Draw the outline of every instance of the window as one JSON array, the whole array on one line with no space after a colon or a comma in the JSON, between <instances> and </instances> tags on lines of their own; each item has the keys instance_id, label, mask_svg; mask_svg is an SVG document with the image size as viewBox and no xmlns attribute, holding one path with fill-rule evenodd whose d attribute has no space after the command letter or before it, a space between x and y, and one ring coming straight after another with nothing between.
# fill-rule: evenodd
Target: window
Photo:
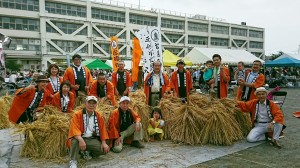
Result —
<instances>
[{"instance_id":1,"label":"window","mask_svg":"<svg viewBox=\"0 0 300 168\"><path fill-rule=\"evenodd\" d=\"M228 36L229 32L229 27L222 26L212 25L211 25L211 31L212 33L221 34L227 34Z\"/></svg>"},{"instance_id":2,"label":"window","mask_svg":"<svg viewBox=\"0 0 300 168\"><path fill-rule=\"evenodd\" d=\"M252 48L263 49L263 43L261 42L250 41L249 46L249 48Z\"/></svg>"},{"instance_id":3,"label":"window","mask_svg":"<svg viewBox=\"0 0 300 168\"><path fill-rule=\"evenodd\" d=\"M234 40L234 41L238 47L242 47L242 46L245 42L245 40ZM234 43L232 41L232 46L235 47ZM247 45L243 46L246 47L246 46Z\"/></svg>"},{"instance_id":4,"label":"window","mask_svg":"<svg viewBox=\"0 0 300 168\"><path fill-rule=\"evenodd\" d=\"M112 11L101 9L92 8L92 18L103 20L107 20L117 22L125 22L125 14L124 12Z\"/></svg>"},{"instance_id":5,"label":"window","mask_svg":"<svg viewBox=\"0 0 300 168\"><path fill-rule=\"evenodd\" d=\"M181 36L182 38L182 35L176 34L169 34L165 33L165 34L172 43L176 43ZM162 42L166 42L168 41L164 38L162 38Z\"/></svg>"},{"instance_id":6,"label":"window","mask_svg":"<svg viewBox=\"0 0 300 168\"><path fill-rule=\"evenodd\" d=\"M67 34L71 34L81 27L84 24L78 24L62 22L58 22L52 21L60 30ZM46 31L52 33L58 33L57 31L48 24L46 26ZM80 31L80 32L76 34L78 35L87 35L87 30L85 27L84 29Z\"/></svg>"},{"instance_id":7,"label":"window","mask_svg":"<svg viewBox=\"0 0 300 168\"><path fill-rule=\"evenodd\" d=\"M0 0L0 7L8 8L13 9L25 10L32 11L39 11L39 0Z\"/></svg>"},{"instance_id":8,"label":"window","mask_svg":"<svg viewBox=\"0 0 300 168\"><path fill-rule=\"evenodd\" d=\"M189 22L188 22L188 30L192 31L203 32L208 32L208 24L197 23Z\"/></svg>"},{"instance_id":9,"label":"window","mask_svg":"<svg viewBox=\"0 0 300 168\"><path fill-rule=\"evenodd\" d=\"M231 29L231 35L242 36L247 37L247 30L246 29L232 28Z\"/></svg>"},{"instance_id":10,"label":"window","mask_svg":"<svg viewBox=\"0 0 300 168\"><path fill-rule=\"evenodd\" d=\"M157 18L153 17L146 16L140 15L130 14L130 19L129 17L130 21L129 22L133 24L147 25L150 26L157 26Z\"/></svg>"},{"instance_id":11,"label":"window","mask_svg":"<svg viewBox=\"0 0 300 168\"><path fill-rule=\"evenodd\" d=\"M207 37L195 36L188 36L188 44L192 44L203 45L207 45L208 43L208 38Z\"/></svg>"},{"instance_id":12,"label":"window","mask_svg":"<svg viewBox=\"0 0 300 168\"><path fill-rule=\"evenodd\" d=\"M211 45L214 46L228 46L228 39L216 38L211 38Z\"/></svg>"},{"instance_id":13,"label":"window","mask_svg":"<svg viewBox=\"0 0 300 168\"><path fill-rule=\"evenodd\" d=\"M122 28L107 27L103 27L97 26L97 28L101 30L107 37L116 36L121 30L122 32ZM122 33L118 38L120 39L124 39L126 38L125 33Z\"/></svg>"},{"instance_id":14,"label":"window","mask_svg":"<svg viewBox=\"0 0 300 168\"><path fill-rule=\"evenodd\" d=\"M0 25L2 25L2 28L5 29L17 30L34 31L39 31L40 26L39 25L39 20L33 19L22 18L8 17L0 16Z\"/></svg>"},{"instance_id":15,"label":"window","mask_svg":"<svg viewBox=\"0 0 300 168\"><path fill-rule=\"evenodd\" d=\"M40 39L36 39L20 38L16 38L12 37L12 42L11 40L10 48L6 50L11 50L28 51L40 51L41 47L40 49Z\"/></svg>"},{"instance_id":16,"label":"window","mask_svg":"<svg viewBox=\"0 0 300 168\"><path fill-rule=\"evenodd\" d=\"M86 7L78 6L76 5L64 4L53 2L47 2L46 0L45 6L45 10L50 13L65 15L81 17L86 17Z\"/></svg>"},{"instance_id":17,"label":"window","mask_svg":"<svg viewBox=\"0 0 300 168\"><path fill-rule=\"evenodd\" d=\"M76 49L83 44L83 42L73 41L66 41L56 40L52 40L53 42L63 50L67 52L72 52Z\"/></svg>"},{"instance_id":18,"label":"window","mask_svg":"<svg viewBox=\"0 0 300 168\"><path fill-rule=\"evenodd\" d=\"M263 38L263 32L261 31L249 30L249 37Z\"/></svg>"},{"instance_id":19,"label":"window","mask_svg":"<svg viewBox=\"0 0 300 168\"><path fill-rule=\"evenodd\" d=\"M162 18L161 21L161 27L175 29L181 29L183 30L185 25L184 22L185 21L174 20Z\"/></svg>"}]
</instances>

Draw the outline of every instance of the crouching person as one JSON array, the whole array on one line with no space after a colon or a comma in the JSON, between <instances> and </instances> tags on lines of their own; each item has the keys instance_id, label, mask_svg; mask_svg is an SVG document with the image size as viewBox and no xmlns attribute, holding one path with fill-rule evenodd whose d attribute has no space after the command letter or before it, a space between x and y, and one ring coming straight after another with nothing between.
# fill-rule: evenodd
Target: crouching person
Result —
<instances>
[{"instance_id":1,"label":"crouching person","mask_svg":"<svg viewBox=\"0 0 300 168\"><path fill-rule=\"evenodd\" d=\"M97 103L97 98L94 96L87 96L85 104L85 108L79 111L75 112L71 121L70 126L68 138L68 145L70 148L71 159L70 164L70 168L77 168L77 160L80 150L84 155L85 157L89 157L90 153L94 157L105 154L109 152L109 147L106 143L106 140L109 139L104 120L100 113L95 111Z\"/></svg>"},{"instance_id":2,"label":"crouching person","mask_svg":"<svg viewBox=\"0 0 300 168\"><path fill-rule=\"evenodd\" d=\"M138 114L132 109L128 107L130 102L130 98L126 96L122 96L119 102L119 108L115 109L110 116L109 121L109 136L111 141L112 139L112 151L118 153L122 151L123 147L123 140L127 137L129 137L133 135L133 140L131 144L131 146L133 146L139 148L144 148L144 145L139 142L139 141L143 139L143 133L142 126L140 122L141 120Z\"/></svg>"}]
</instances>

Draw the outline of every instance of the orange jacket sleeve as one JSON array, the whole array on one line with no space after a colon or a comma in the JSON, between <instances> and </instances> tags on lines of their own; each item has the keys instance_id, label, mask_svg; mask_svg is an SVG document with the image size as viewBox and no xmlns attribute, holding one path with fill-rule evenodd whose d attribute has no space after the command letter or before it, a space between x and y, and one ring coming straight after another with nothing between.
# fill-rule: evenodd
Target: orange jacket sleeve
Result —
<instances>
[{"instance_id":1,"label":"orange jacket sleeve","mask_svg":"<svg viewBox=\"0 0 300 168\"><path fill-rule=\"evenodd\" d=\"M257 78L255 82L253 84L254 89L255 88L262 87L263 86L265 82L265 78L263 74L260 73Z\"/></svg>"},{"instance_id":2,"label":"orange jacket sleeve","mask_svg":"<svg viewBox=\"0 0 300 168\"><path fill-rule=\"evenodd\" d=\"M222 82L229 83L230 81L230 75L229 71L227 67L223 67L223 70L224 74L222 73L220 77L221 79L222 77ZM224 75L225 73L225 77Z\"/></svg>"},{"instance_id":3,"label":"orange jacket sleeve","mask_svg":"<svg viewBox=\"0 0 300 168\"><path fill-rule=\"evenodd\" d=\"M74 111L75 103L75 95L71 92L69 92L69 95L70 101L68 105L67 111L68 113L72 112L73 109Z\"/></svg>"},{"instance_id":4,"label":"orange jacket sleeve","mask_svg":"<svg viewBox=\"0 0 300 168\"><path fill-rule=\"evenodd\" d=\"M167 91L165 92L170 91L170 84L168 75L165 73L163 73L164 81L165 87L165 91Z\"/></svg>"},{"instance_id":5,"label":"orange jacket sleeve","mask_svg":"<svg viewBox=\"0 0 300 168\"><path fill-rule=\"evenodd\" d=\"M100 134L100 138L102 142L103 141L109 139L108 133L107 132L105 122L103 118L99 112L95 112L97 117Z\"/></svg>"},{"instance_id":6,"label":"orange jacket sleeve","mask_svg":"<svg viewBox=\"0 0 300 168\"><path fill-rule=\"evenodd\" d=\"M279 123L284 124L284 117L283 113L280 109L274 102L270 101L270 108L273 118L274 121Z\"/></svg>"},{"instance_id":7,"label":"orange jacket sleeve","mask_svg":"<svg viewBox=\"0 0 300 168\"><path fill-rule=\"evenodd\" d=\"M131 87L132 85L132 81L130 73L127 71L126 72L126 87Z\"/></svg>"},{"instance_id":8,"label":"orange jacket sleeve","mask_svg":"<svg viewBox=\"0 0 300 168\"><path fill-rule=\"evenodd\" d=\"M120 137L119 130L120 130L119 126L120 128L119 123L119 113L118 108L114 110L111 114L109 118L109 127L108 125L109 130L108 131L109 139L116 139Z\"/></svg>"},{"instance_id":9,"label":"orange jacket sleeve","mask_svg":"<svg viewBox=\"0 0 300 168\"><path fill-rule=\"evenodd\" d=\"M106 95L107 97L111 102L114 107L116 105L116 101L114 91L114 86L112 82L108 81L107 82L107 91Z\"/></svg>"},{"instance_id":10,"label":"orange jacket sleeve","mask_svg":"<svg viewBox=\"0 0 300 168\"><path fill-rule=\"evenodd\" d=\"M193 88L192 77L190 72L188 71L186 71L187 75L186 74L187 79L185 80L187 80L187 84L188 90L192 90Z\"/></svg>"},{"instance_id":11,"label":"orange jacket sleeve","mask_svg":"<svg viewBox=\"0 0 300 168\"><path fill-rule=\"evenodd\" d=\"M178 73L174 72L171 74L170 85L171 90L172 89L176 89L177 83L177 74Z\"/></svg>"},{"instance_id":12,"label":"orange jacket sleeve","mask_svg":"<svg viewBox=\"0 0 300 168\"><path fill-rule=\"evenodd\" d=\"M54 94L52 101L51 105L52 104L55 108L56 107L61 110L60 94L60 93L61 92L56 92L58 93Z\"/></svg>"},{"instance_id":13,"label":"orange jacket sleeve","mask_svg":"<svg viewBox=\"0 0 300 168\"><path fill-rule=\"evenodd\" d=\"M97 87L98 81L96 80L92 82L89 92L89 95L93 96L98 97L97 92Z\"/></svg>"},{"instance_id":14,"label":"orange jacket sleeve","mask_svg":"<svg viewBox=\"0 0 300 168\"><path fill-rule=\"evenodd\" d=\"M254 104L258 101L256 100L252 100L250 101L245 102L243 101L238 101L237 104L241 111L244 112L251 112L253 109L253 104Z\"/></svg>"},{"instance_id":15,"label":"orange jacket sleeve","mask_svg":"<svg viewBox=\"0 0 300 168\"><path fill-rule=\"evenodd\" d=\"M114 86L117 86L117 72L113 72L112 75L112 82Z\"/></svg>"},{"instance_id":16,"label":"orange jacket sleeve","mask_svg":"<svg viewBox=\"0 0 300 168\"><path fill-rule=\"evenodd\" d=\"M137 112L135 112L132 108L128 108L131 110L134 120L135 124L137 122L141 122L141 119Z\"/></svg>"},{"instance_id":17,"label":"orange jacket sleeve","mask_svg":"<svg viewBox=\"0 0 300 168\"><path fill-rule=\"evenodd\" d=\"M70 125L69 131L68 138L69 139L75 136L81 136L83 133L83 125L82 114L82 110L75 112L71 120Z\"/></svg>"}]
</instances>

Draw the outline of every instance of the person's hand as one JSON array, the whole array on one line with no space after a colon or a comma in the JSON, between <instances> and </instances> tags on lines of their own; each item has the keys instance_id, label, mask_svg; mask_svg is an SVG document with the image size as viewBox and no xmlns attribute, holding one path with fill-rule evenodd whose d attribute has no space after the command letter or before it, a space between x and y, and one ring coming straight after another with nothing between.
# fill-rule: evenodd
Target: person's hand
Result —
<instances>
[{"instance_id":1,"label":"person's hand","mask_svg":"<svg viewBox=\"0 0 300 168\"><path fill-rule=\"evenodd\" d=\"M89 86L85 86L85 91L88 92L89 90Z\"/></svg>"},{"instance_id":2,"label":"person's hand","mask_svg":"<svg viewBox=\"0 0 300 168\"><path fill-rule=\"evenodd\" d=\"M115 95L118 96L119 94L118 90L116 88L115 90Z\"/></svg>"},{"instance_id":3,"label":"person's hand","mask_svg":"<svg viewBox=\"0 0 300 168\"><path fill-rule=\"evenodd\" d=\"M102 141L101 147L104 153L108 153L110 149L108 145L107 145L105 141L103 143Z\"/></svg>"},{"instance_id":4,"label":"person's hand","mask_svg":"<svg viewBox=\"0 0 300 168\"><path fill-rule=\"evenodd\" d=\"M79 89L80 85L72 85L72 89L77 90Z\"/></svg>"},{"instance_id":5,"label":"person's hand","mask_svg":"<svg viewBox=\"0 0 300 168\"><path fill-rule=\"evenodd\" d=\"M123 96L126 96L128 93L128 89L127 89L123 92Z\"/></svg>"},{"instance_id":6,"label":"person's hand","mask_svg":"<svg viewBox=\"0 0 300 168\"><path fill-rule=\"evenodd\" d=\"M79 140L79 146L80 150L84 151L86 149L86 145L85 141L81 138L81 140Z\"/></svg>"},{"instance_id":7,"label":"person's hand","mask_svg":"<svg viewBox=\"0 0 300 168\"><path fill-rule=\"evenodd\" d=\"M118 145L120 144L122 140L121 141L121 137L119 137L118 140L117 138L115 142L117 146Z\"/></svg>"},{"instance_id":8,"label":"person's hand","mask_svg":"<svg viewBox=\"0 0 300 168\"><path fill-rule=\"evenodd\" d=\"M139 131L140 129L140 122L136 122L135 127L135 131Z\"/></svg>"},{"instance_id":9,"label":"person's hand","mask_svg":"<svg viewBox=\"0 0 300 168\"><path fill-rule=\"evenodd\" d=\"M274 125L270 122L268 125L268 132L272 132L273 130Z\"/></svg>"}]
</instances>

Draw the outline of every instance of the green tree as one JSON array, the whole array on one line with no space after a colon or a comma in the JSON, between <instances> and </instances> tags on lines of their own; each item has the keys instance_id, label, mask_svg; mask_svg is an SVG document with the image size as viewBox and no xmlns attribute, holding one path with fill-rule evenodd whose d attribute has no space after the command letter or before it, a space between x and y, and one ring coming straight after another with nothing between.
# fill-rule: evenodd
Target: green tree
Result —
<instances>
[{"instance_id":1,"label":"green tree","mask_svg":"<svg viewBox=\"0 0 300 168\"><path fill-rule=\"evenodd\" d=\"M282 51L278 51L278 53L276 54L271 54L270 57L271 57L270 60L274 60L284 54L284 52Z\"/></svg>"},{"instance_id":2,"label":"green tree","mask_svg":"<svg viewBox=\"0 0 300 168\"><path fill-rule=\"evenodd\" d=\"M20 64L18 64L16 60L6 60L5 65L6 63L6 68L12 71L20 71L20 68L23 66Z\"/></svg>"}]
</instances>

